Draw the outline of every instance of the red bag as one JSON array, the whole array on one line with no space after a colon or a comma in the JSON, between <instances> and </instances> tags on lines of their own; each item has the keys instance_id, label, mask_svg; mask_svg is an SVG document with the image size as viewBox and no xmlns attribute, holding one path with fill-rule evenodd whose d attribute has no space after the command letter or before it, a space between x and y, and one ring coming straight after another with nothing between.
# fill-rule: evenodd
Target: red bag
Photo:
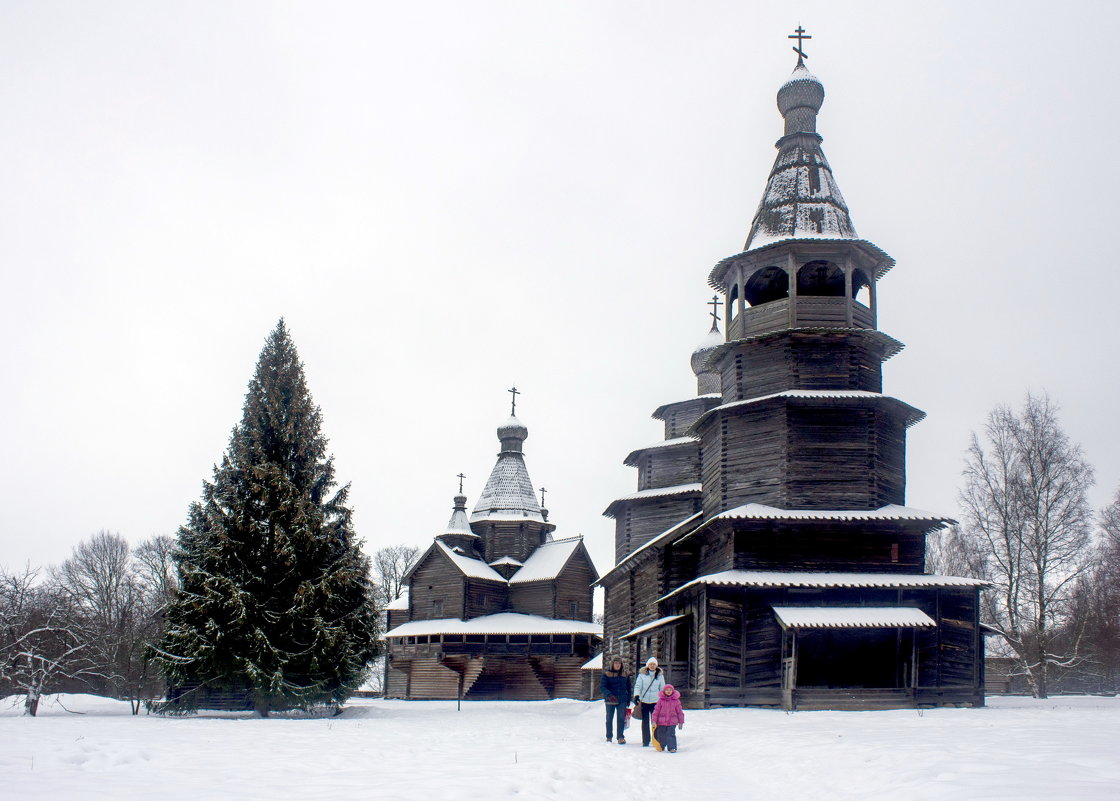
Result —
<instances>
[{"instance_id":1,"label":"red bag","mask_svg":"<svg viewBox=\"0 0 1120 801\"><path fill-rule=\"evenodd\" d=\"M628 729L629 727L632 716L632 709L628 707L625 712L624 723L624 729Z\"/></svg>"}]
</instances>

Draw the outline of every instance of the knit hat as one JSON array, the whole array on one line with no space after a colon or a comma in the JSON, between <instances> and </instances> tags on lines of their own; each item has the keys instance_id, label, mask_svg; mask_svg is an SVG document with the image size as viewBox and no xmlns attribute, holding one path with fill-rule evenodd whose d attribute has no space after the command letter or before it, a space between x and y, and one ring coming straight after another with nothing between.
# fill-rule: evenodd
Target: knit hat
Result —
<instances>
[{"instance_id":1,"label":"knit hat","mask_svg":"<svg viewBox=\"0 0 1120 801\"><path fill-rule=\"evenodd\" d=\"M658 666L658 662L655 657L650 657L645 664L648 669L650 667L655 668Z\"/></svg>"}]
</instances>

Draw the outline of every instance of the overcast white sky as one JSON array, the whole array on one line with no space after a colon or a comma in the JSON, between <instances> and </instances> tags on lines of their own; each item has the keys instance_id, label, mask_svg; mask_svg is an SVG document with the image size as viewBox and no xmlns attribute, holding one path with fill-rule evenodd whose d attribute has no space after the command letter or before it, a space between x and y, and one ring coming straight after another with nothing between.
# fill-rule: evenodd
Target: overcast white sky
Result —
<instances>
[{"instance_id":1,"label":"overcast white sky","mask_svg":"<svg viewBox=\"0 0 1120 801\"><path fill-rule=\"evenodd\" d=\"M558 536L583 533L602 571L611 565L613 526L600 512L637 483L623 456L661 437L652 409L695 393L688 356L707 331L707 275L717 260L740 251L782 133L773 95L796 63L786 36L800 21L812 35L808 62L829 93L818 122L825 148L858 230L898 260L879 288L880 328L908 346L885 366L885 391L929 413L908 439L909 505L955 515L963 451L990 408L1045 389L1062 405L1064 425L1098 470L1094 507L1108 502L1120 481L1116 362L1118 127L1117 72L1106 35L1120 24L1120 3L627 2L145 2L0 3L0 258L4 300L0 323L4 458L0 462L0 565L58 563L80 539L105 528L133 540L175 531L225 447L264 338L283 315L300 350L342 481L352 481L357 526L369 549L398 542L426 544L448 519L461 470L472 507L493 463L511 384L518 385L530 475L546 496Z\"/></svg>"}]
</instances>

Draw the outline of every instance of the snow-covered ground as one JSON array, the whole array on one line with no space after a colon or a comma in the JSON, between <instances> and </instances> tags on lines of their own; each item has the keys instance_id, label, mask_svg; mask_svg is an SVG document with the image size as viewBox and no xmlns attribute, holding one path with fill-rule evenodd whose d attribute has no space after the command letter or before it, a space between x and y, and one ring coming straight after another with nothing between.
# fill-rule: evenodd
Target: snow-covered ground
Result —
<instances>
[{"instance_id":1,"label":"snow-covered ground","mask_svg":"<svg viewBox=\"0 0 1120 801\"><path fill-rule=\"evenodd\" d=\"M18 698L0 700L0 798L65 800L202 799L424 799L575 799L712 801L718 799L908 799L986 799L1120 799L1120 698L1065 697L1041 701L1023 698L992 698L988 708L849 713L740 710L689 711L677 755L642 749L637 731L625 747L603 742L603 704L571 701L467 703L457 712L454 702L353 701L339 718L258 720L247 715L201 715L192 718L130 717L125 703L79 695L45 698L38 718L22 717Z\"/></svg>"}]
</instances>

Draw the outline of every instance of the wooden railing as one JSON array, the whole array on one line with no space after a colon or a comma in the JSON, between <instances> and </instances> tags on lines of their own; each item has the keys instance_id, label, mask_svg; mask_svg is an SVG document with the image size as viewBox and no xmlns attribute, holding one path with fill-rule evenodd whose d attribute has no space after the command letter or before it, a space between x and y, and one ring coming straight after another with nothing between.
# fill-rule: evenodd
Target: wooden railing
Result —
<instances>
[{"instance_id":1,"label":"wooden railing","mask_svg":"<svg viewBox=\"0 0 1120 801\"><path fill-rule=\"evenodd\" d=\"M851 309L851 326L857 328L875 328L875 319L870 309L857 301L842 297L799 296L796 300L792 327L848 327L848 309ZM731 322L728 340L739 339L785 329L791 326L789 307L791 299L784 298L748 308Z\"/></svg>"}]
</instances>

